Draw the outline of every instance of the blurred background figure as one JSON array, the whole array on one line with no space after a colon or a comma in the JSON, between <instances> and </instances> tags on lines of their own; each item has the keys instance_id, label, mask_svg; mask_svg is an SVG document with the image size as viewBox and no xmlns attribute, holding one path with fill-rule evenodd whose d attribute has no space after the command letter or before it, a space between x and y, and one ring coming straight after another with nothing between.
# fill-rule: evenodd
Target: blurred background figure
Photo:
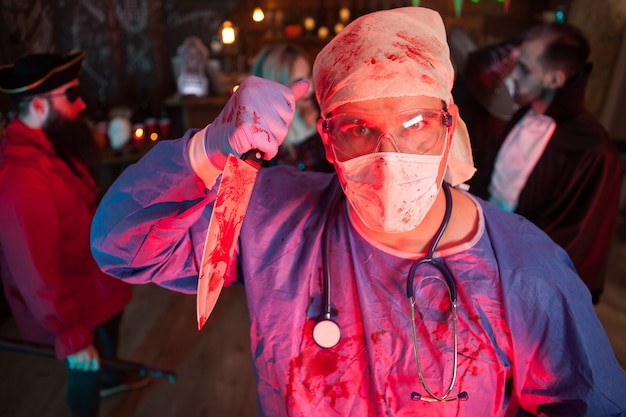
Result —
<instances>
[{"instance_id":1,"label":"blurred background figure","mask_svg":"<svg viewBox=\"0 0 626 417\"><path fill-rule=\"evenodd\" d=\"M178 92L182 95L189 95L202 97L209 95L209 80L206 73L207 69L207 62L209 55L208 49L204 44L201 39L196 36L188 36L178 48L177 52L180 64L180 73L177 79L177 84Z\"/></svg>"},{"instance_id":2,"label":"blurred background figure","mask_svg":"<svg viewBox=\"0 0 626 417\"><path fill-rule=\"evenodd\" d=\"M493 150L500 141L505 128L512 116L516 107L512 96L510 75L517 61L519 42L514 40L479 48L466 31L457 26L451 29L448 34L452 59L454 64L456 76L452 93L461 115L466 124L471 139L474 162L477 171L484 171L493 161L494 156L488 154L486 150Z\"/></svg>"},{"instance_id":3,"label":"blurred background figure","mask_svg":"<svg viewBox=\"0 0 626 417\"><path fill-rule=\"evenodd\" d=\"M585 35L573 25L553 22L535 26L524 34L516 64L510 75L514 88L513 99L520 109L513 115L500 140L489 143L480 137L472 136L474 152L482 162L471 182L470 191L506 210L516 212L532 221L568 252L579 274L591 291L594 303L598 303L603 288L610 245L617 216L620 190L620 159L607 133L586 107L585 92L592 65L589 61L590 48ZM504 46L495 44L489 56L497 58L499 54L493 50ZM517 46L507 46L509 51ZM501 54L505 59L511 54Z\"/></svg>"},{"instance_id":4,"label":"blurred background figure","mask_svg":"<svg viewBox=\"0 0 626 417\"><path fill-rule=\"evenodd\" d=\"M317 124L320 114L312 86L308 94L296 102L296 112L285 139L279 149L278 155L270 161L265 163L266 166L279 165L291 165L301 170L309 170L325 172L334 172L334 167L328 162L322 141L317 131ZM250 74L286 85L300 79L305 79L312 85L312 61L308 54L301 47L291 44L276 44L265 48L258 54L251 69Z\"/></svg>"},{"instance_id":5,"label":"blurred background figure","mask_svg":"<svg viewBox=\"0 0 626 417\"><path fill-rule=\"evenodd\" d=\"M81 51L73 51L64 56L53 54L34 54L23 57L14 64L0 67L0 91L9 95L16 109L16 116L8 124L0 146L0 266L4 292L20 333L27 341L54 346L56 356L68 366L67 403L73 416L94 416L98 414L99 398L144 385L149 381L145 378L131 381L116 372L100 369L100 357L116 358L122 312L131 299L132 293L128 285L101 272L91 254L89 240L91 221L97 205L98 190L92 173L98 165L94 164L94 136L82 117L86 106L82 99L78 77L85 53Z\"/></svg>"},{"instance_id":6,"label":"blurred background figure","mask_svg":"<svg viewBox=\"0 0 626 417\"><path fill-rule=\"evenodd\" d=\"M178 47L176 51L176 55L171 58L172 68L174 72L176 79L177 94L182 97L198 97L217 96L223 94L222 83L220 79L220 75L221 71L219 61L213 59L208 47L204 43L198 36L187 36L184 40Z\"/></svg>"}]
</instances>

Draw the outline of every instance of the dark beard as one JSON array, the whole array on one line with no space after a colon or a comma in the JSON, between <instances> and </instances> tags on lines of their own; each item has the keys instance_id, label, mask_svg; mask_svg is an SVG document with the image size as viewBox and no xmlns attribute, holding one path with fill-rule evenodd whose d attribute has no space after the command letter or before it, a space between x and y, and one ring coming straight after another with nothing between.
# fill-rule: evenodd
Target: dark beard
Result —
<instances>
[{"instance_id":1,"label":"dark beard","mask_svg":"<svg viewBox=\"0 0 626 417\"><path fill-rule=\"evenodd\" d=\"M71 159L75 159L85 164L93 178L96 179L98 170L99 156L98 150L92 130L85 120L83 114L80 114L73 120L68 119L51 107L49 115L42 129L47 138L51 141L56 152L70 167L78 176L81 176Z\"/></svg>"}]
</instances>

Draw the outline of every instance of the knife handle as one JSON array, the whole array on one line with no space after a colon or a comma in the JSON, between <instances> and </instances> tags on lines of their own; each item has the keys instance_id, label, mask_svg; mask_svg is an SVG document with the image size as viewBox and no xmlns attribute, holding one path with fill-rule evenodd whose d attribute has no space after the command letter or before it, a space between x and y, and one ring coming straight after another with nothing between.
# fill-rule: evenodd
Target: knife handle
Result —
<instances>
[{"instance_id":1,"label":"knife handle","mask_svg":"<svg viewBox=\"0 0 626 417\"><path fill-rule=\"evenodd\" d=\"M258 169L261 165L263 160L263 155L265 154L261 151L257 149L251 149L243 154L241 157L242 160L257 166Z\"/></svg>"}]
</instances>

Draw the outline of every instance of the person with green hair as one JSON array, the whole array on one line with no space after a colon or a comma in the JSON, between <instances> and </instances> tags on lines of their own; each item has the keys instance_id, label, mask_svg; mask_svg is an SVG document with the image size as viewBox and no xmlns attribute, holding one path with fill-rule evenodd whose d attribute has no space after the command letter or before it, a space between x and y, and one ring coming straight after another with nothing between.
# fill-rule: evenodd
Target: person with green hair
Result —
<instances>
[{"instance_id":1,"label":"person with green hair","mask_svg":"<svg viewBox=\"0 0 626 417\"><path fill-rule=\"evenodd\" d=\"M266 167L280 164L291 165L301 170L309 170L325 172L334 172L333 165L326 159L324 147L317 130L317 122L319 118L319 110L312 87L303 98L300 98L296 103L296 111L284 142L280 146L278 155L273 159L264 163ZM303 48L295 44L287 43L281 43L265 47L258 53L249 74L287 85L300 79L311 81L312 73L312 65L310 56Z\"/></svg>"}]
</instances>

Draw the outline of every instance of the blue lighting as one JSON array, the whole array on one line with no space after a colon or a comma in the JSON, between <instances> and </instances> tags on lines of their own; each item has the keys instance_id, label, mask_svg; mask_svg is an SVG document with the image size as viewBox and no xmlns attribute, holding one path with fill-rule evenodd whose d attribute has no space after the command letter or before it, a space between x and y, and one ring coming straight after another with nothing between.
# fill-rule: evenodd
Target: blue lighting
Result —
<instances>
[{"instance_id":1,"label":"blue lighting","mask_svg":"<svg viewBox=\"0 0 626 417\"><path fill-rule=\"evenodd\" d=\"M559 22L563 22L564 20L564 12L561 10L557 10L555 14L556 21Z\"/></svg>"}]
</instances>

